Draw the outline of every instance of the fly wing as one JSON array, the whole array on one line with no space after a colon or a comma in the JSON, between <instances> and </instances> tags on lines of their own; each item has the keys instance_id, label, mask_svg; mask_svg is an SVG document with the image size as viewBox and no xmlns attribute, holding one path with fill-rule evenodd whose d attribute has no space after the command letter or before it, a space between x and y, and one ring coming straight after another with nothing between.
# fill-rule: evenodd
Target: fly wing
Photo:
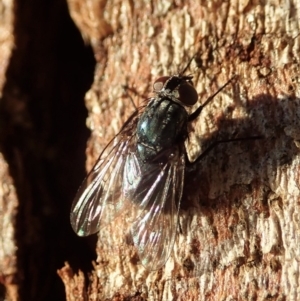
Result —
<instances>
[{"instance_id":1,"label":"fly wing","mask_svg":"<svg viewBox=\"0 0 300 301\"><path fill-rule=\"evenodd\" d=\"M184 177L185 159L183 152L176 149L171 159L162 166L151 164L147 164L143 166L142 177L135 195L132 200L138 204L138 214L136 219L133 223L131 229L134 244L137 247L138 253L143 265L150 270L156 270L162 267L166 262L172 251L176 235L178 223L178 214L180 202L182 195Z\"/></svg>"},{"instance_id":2,"label":"fly wing","mask_svg":"<svg viewBox=\"0 0 300 301\"><path fill-rule=\"evenodd\" d=\"M72 205L70 218L73 229L80 236L86 236L98 232L100 227L109 223L124 210L127 205L128 195L128 191L132 191L137 184L140 176L139 164L135 154L135 149L134 134L132 130L136 127L136 122L132 117L125 125L120 132L108 145L101 155L93 168L83 182L77 193ZM108 214L108 206L110 210Z\"/></svg>"}]
</instances>

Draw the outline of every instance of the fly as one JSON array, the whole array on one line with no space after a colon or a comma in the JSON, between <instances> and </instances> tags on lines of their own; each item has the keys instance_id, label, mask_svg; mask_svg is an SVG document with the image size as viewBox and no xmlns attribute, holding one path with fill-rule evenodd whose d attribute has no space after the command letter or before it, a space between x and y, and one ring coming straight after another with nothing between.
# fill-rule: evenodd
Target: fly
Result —
<instances>
[{"instance_id":1,"label":"fly","mask_svg":"<svg viewBox=\"0 0 300 301\"><path fill-rule=\"evenodd\" d=\"M184 143L188 136L188 124L199 116L202 110L213 98L217 94L229 84L231 79L224 85L202 105L191 114L187 112L186 108L194 105L198 99L198 94L193 84L191 75L183 75L188 66L178 75L160 77L153 83L154 97L150 98L148 104L135 112L125 123L120 131L106 147L79 189L71 207L71 224L75 232L80 236L86 236L97 232L108 223L113 222L116 217L125 212L134 212L131 223L131 234L141 262L147 269L156 270L164 265L172 252L178 225L178 217L183 188L186 164L189 163ZM132 205L137 206L137 210L129 209Z\"/></svg>"}]
</instances>

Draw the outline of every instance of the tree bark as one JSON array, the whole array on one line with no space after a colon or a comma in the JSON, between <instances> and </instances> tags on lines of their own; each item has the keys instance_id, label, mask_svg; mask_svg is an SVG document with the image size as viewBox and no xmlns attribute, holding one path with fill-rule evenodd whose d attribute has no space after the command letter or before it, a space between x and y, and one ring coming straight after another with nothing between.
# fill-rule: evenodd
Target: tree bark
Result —
<instances>
[{"instance_id":1,"label":"tree bark","mask_svg":"<svg viewBox=\"0 0 300 301\"><path fill-rule=\"evenodd\" d=\"M96 251L97 259L92 268L87 262L92 262L90 238L77 240L71 232L68 217L71 195L75 192L80 172L80 147L73 146L84 141L84 124L79 125L79 120L84 120L81 98L88 84L91 63L85 61L77 38L70 38L71 31L62 20L62 2L58 1L53 10L44 3L29 1L25 7L20 0L14 10L15 21L14 30L10 27L6 42L8 52L1 59L1 63L7 70L1 74L2 92L0 113L3 126L1 130L1 185L9 189L0 194L3 211L0 216L0 224L17 231L1 233L1 282L5 287L7 300L57 300L59 288L54 275L55 268L61 267L63 260L67 262L58 272L65 286L66 300L299 300L300 225L299 190L300 103L299 98L299 5L296 1L288 3L276 1L271 3L208 1L200 4L196 1L175 2L99 1L69 1L69 11L86 42L91 44L97 61L93 85L86 94L85 101L89 113L87 123L91 133L86 150L88 171L93 165L103 148L118 131L134 109L128 93L139 107L151 95L153 82L158 76L174 74L195 57L188 72L192 73L199 98L196 108L234 75L235 79L227 88L219 93L190 127L186 147L190 160L194 160L213 143L218 140L262 135L263 139L219 144L192 168L187 170L180 212L180 223L173 252L164 268L158 271L148 271L141 265L134 246L123 234L124 225L115 220L112 226L100 230ZM136 92L124 92L124 84ZM76 74L80 74L81 81L77 81ZM46 172L45 165L52 171Z\"/></svg>"},{"instance_id":2,"label":"tree bark","mask_svg":"<svg viewBox=\"0 0 300 301\"><path fill-rule=\"evenodd\" d=\"M299 84L299 5L295 2L286 5L278 2L265 4L217 1L200 4L194 1L172 3L168 2L126 2L110 1L100 5L95 2L91 8L70 0L69 7L78 27L91 43L98 61L93 86L86 96L86 104L89 111L88 125L92 131L87 150L87 170L91 168L104 146L118 131L133 108L122 90L124 84L134 88L139 96L134 96L135 103L140 106L144 98L151 94L151 85L158 76L175 74L195 54L195 61L190 68L199 96L197 107L233 76L237 75L236 81L224 91L220 92L194 123L186 146L192 161L216 140L263 135L263 139L223 144L216 147L187 174L180 213L180 225L173 253L163 269L150 272L143 268L132 245L126 242L119 231L117 219L114 224L114 236L108 229L101 229L97 247L97 261L86 285L83 278L72 274L72 269L68 264L58 272L66 286L67 300L100 300L213 300L299 300L300 225L299 220L299 155L300 121ZM81 12L88 10L95 19L86 19L86 15L76 11L79 6Z\"/></svg>"}]
</instances>

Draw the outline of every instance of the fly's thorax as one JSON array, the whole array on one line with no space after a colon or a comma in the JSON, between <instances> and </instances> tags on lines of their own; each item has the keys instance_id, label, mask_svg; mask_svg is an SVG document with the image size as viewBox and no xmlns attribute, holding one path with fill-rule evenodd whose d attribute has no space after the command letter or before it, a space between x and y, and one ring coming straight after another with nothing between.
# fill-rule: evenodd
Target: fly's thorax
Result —
<instances>
[{"instance_id":1,"label":"fly's thorax","mask_svg":"<svg viewBox=\"0 0 300 301\"><path fill-rule=\"evenodd\" d=\"M163 153L167 154L170 149L175 146L184 142L187 136L187 130L188 114L185 108L181 105L166 97L162 98L157 96L151 100L138 121L136 134L137 138L137 151L140 159L145 162L149 162L156 159L158 157Z\"/></svg>"}]
</instances>

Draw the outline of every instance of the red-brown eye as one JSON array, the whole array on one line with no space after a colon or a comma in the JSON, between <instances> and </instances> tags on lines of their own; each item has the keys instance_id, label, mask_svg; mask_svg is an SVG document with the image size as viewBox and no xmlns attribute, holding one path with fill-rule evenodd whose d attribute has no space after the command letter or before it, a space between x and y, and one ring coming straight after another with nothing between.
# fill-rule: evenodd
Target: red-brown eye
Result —
<instances>
[{"instance_id":1,"label":"red-brown eye","mask_svg":"<svg viewBox=\"0 0 300 301\"><path fill-rule=\"evenodd\" d=\"M170 78L169 76L164 76L159 78L154 82L153 87L154 92L160 92L163 88L165 84Z\"/></svg>"},{"instance_id":2,"label":"red-brown eye","mask_svg":"<svg viewBox=\"0 0 300 301\"><path fill-rule=\"evenodd\" d=\"M178 89L179 93L179 98L181 102L185 105L190 106L194 105L197 101L198 99L198 95L196 90L192 85L187 82L181 83Z\"/></svg>"}]
</instances>

